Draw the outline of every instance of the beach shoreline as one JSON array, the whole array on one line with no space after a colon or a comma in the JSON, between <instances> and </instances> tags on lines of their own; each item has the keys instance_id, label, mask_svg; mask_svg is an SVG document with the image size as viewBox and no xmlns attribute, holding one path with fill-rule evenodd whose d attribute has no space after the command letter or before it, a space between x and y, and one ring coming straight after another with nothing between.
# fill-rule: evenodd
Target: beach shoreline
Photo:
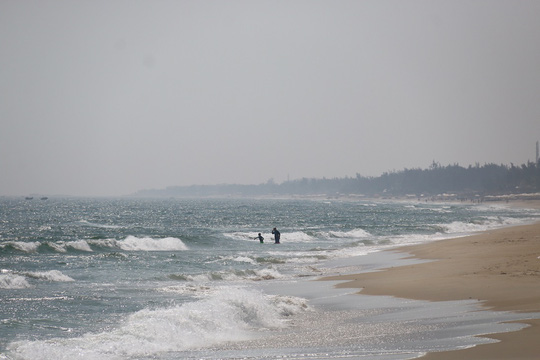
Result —
<instances>
[{"instance_id":1,"label":"beach shoreline","mask_svg":"<svg viewBox=\"0 0 540 360\"><path fill-rule=\"evenodd\" d=\"M438 301L467 300L477 299L486 310L531 313L531 319L515 321L527 325L523 330L505 333L482 335L500 342L478 345L472 348L430 353L420 359L441 360L463 358L475 360L484 359L538 359L540 355L537 345L537 340L540 336L540 222L532 224L507 227L469 236L398 248L389 251L410 254L411 258L430 261L384 269L380 271L327 277L321 280L342 281L335 286L342 288L357 288L362 295L379 295L419 300ZM540 202L527 201L526 208L540 208ZM512 204L519 207L524 204Z\"/></svg>"}]
</instances>

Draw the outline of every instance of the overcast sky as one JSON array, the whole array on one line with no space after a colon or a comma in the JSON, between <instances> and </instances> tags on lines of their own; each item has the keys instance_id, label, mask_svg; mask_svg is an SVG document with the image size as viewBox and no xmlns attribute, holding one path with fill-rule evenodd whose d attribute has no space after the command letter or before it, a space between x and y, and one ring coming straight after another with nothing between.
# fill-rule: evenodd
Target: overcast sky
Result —
<instances>
[{"instance_id":1,"label":"overcast sky","mask_svg":"<svg viewBox=\"0 0 540 360\"><path fill-rule=\"evenodd\" d=\"M535 145L540 136L540 1L459 0L285 1L139 1L135 0L41 1L0 0L0 195L54 194L87 195L125 195L139 190L177 185L233 183L258 184L272 179L277 182L308 177L378 176L386 171L428 167L434 160L444 165L457 163L463 166L488 163L519 165L535 159Z\"/></svg>"}]
</instances>

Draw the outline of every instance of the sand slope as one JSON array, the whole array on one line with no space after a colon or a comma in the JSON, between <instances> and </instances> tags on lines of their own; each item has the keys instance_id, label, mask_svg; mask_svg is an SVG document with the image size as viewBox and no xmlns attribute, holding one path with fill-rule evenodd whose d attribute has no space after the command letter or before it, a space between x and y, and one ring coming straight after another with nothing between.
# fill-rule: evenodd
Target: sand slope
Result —
<instances>
[{"instance_id":1,"label":"sand slope","mask_svg":"<svg viewBox=\"0 0 540 360\"><path fill-rule=\"evenodd\" d=\"M495 310L527 312L539 312L540 319L540 224L511 227L466 237L401 248L396 251L409 253L415 258L436 260L430 262L387 269L379 272L340 276L328 278L330 280L345 280L337 287L347 287L360 288L363 295L386 295L414 299L437 301L452 300L477 299L488 308ZM521 331L490 336L503 341L495 344L481 345L470 349L441 353L428 354L424 359L540 359L540 320L521 321L532 326Z\"/></svg>"}]
</instances>

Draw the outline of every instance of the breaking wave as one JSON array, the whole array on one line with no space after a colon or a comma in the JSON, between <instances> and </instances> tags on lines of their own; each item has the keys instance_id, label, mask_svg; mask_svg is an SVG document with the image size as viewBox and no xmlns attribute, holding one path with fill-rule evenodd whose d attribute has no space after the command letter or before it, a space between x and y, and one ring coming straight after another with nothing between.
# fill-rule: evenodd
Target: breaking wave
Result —
<instances>
[{"instance_id":1,"label":"breaking wave","mask_svg":"<svg viewBox=\"0 0 540 360\"><path fill-rule=\"evenodd\" d=\"M57 282L70 282L75 281L74 279L64 274L60 271L56 270L49 270L51 271L35 272L25 272L21 273L21 274L34 279L50 281Z\"/></svg>"},{"instance_id":2,"label":"breaking wave","mask_svg":"<svg viewBox=\"0 0 540 360\"><path fill-rule=\"evenodd\" d=\"M183 274L172 274L168 277L173 280L185 281L199 283L204 283L212 281L244 281L242 280L257 281L279 279L286 277L277 270L273 268L266 268L264 269L248 269L246 270L234 269L222 271L213 271L206 273L189 275Z\"/></svg>"},{"instance_id":3,"label":"breaking wave","mask_svg":"<svg viewBox=\"0 0 540 360\"><path fill-rule=\"evenodd\" d=\"M501 217L488 217L487 219L471 222L465 222L457 221L446 224L439 224L438 226L441 232L448 234L468 234L476 232L486 231L490 229L502 227L524 223L524 219L520 219Z\"/></svg>"},{"instance_id":4,"label":"breaking wave","mask_svg":"<svg viewBox=\"0 0 540 360\"><path fill-rule=\"evenodd\" d=\"M41 281L60 282L72 282L76 280L64 274L60 271L56 270L37 272L16 272L6 269L2 269L0 273L0 289L21 289L33 287L28 281L30 279Z\"/></svg>"},{"instance_id":5,"label":"breaking wave","mask_svg":"<svg viewBox=\"0 0 540 360\"><path fill-rule=\"evenodd\" d=\"M5 250L14 250L29 253L37 252L38 248L43 244L37 241L33 242L10 241L6 242L0 243L0 249Z\"/></svg>"},{"instance_id":6,"label":"breaking wave","mask_svg":"<svg viewBox=\"0 0 540 360\"><path fill-rule=\"evenodd\" d=\"M286 242L309 243L317 240L340 239L362 239L371 236L370 233L362 229L354 229L349 231L309 231L281 232L281 239L288 241ZM236 240L253 241L257 236L259 232L235 232L229 233L222 234L226 237ZM266 241L272 242L274 238L272 234L263 234L262 235Z\"/></svg>"},{"instance_id":7,"label":"breaking wave","mask_svg":"<svg viewBox=\"0 0 540 360\"><path fill-rule=\"evenodd\" d=\"M238 288L227 288L210 294L199 300L170 308L144 309L130 315L115 329L95 334L91 333L75 338L59 338L42 341L19 341L11 343L7 348L17 359L34 359L38 358L57 359L71 359L75 358L94 359L123 359L127 357L150 358L160 353L189 350L195 348L202 348L230 341L250 340L261 336L261 331L286 327L286 319L300 312L309 310L305 299L286 296L269 296L257 291Z\"/></svg>"},{"instance_id":8,"label":"breaking wave","mask_svg":"<svg viewBox=\"0 0 540 360\"><path fill-rule=\"evenodd\" d=\"M25 277L20 275L12 274L7 273L9 274L0 274L0 289L19 289L30 288L31 286L27 281Z\"/></svg>"},{"instance_id":9,"label":"breaking wave","mask_svg":"<svg viewBox=\"0 0 540 360\"><path fill-rule=\"evenodd\" d=\"M116 243L119 248L126 251L179 251L188 250L187 246L178 238L170 237L165 238L161 239L155 239L148 237L140 238L133 236L128 236L125 240L117 241Z\"/></svg>"},{"instance_id":10,"label":"breaking wave","mask_svg":"<svg viewBox=\"0 0 540 360\"><path fill-rule=\"evenodd\" d=\"M86 240L64 241L25 242L17 241L11 241L0 243L0 250L6 252L14 251L16 252L31 253L48 252L67 253L72 251L83 252L92 252L99 249L105 250L110 249L129 251L184 251L189 249L181 239L173 237L161 238L141 237L129 236L123 240L109 239Z\"/></svg>"}]
</instances>

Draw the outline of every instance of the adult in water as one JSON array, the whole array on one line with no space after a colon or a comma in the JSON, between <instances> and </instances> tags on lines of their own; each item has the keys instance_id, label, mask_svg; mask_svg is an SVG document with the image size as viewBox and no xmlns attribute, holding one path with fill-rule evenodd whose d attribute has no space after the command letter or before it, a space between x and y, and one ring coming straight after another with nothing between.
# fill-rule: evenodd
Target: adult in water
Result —
<instances>
[{"instance_id":1,"label":"adult in water","mask_svg":"<svg viewBox=\"0 0 540 360\"><path fill-rule=\"evenodd\" d=\"M257 237L253 239L257 239L259 240L261 244L265 242L263 241L264 239L261 234L260 232Z\"/></svg>"},{"instance_id":2,"label":"adult in water","mask_svg":"<svg viewBox=\"0 0 540 360\"><path fill-rule=\"evenodd\" d=\"M274 227L272 231L272 233L274 236L275 240L275 244L280 244L280 232Z\"/></svg>"}]
</instances>

